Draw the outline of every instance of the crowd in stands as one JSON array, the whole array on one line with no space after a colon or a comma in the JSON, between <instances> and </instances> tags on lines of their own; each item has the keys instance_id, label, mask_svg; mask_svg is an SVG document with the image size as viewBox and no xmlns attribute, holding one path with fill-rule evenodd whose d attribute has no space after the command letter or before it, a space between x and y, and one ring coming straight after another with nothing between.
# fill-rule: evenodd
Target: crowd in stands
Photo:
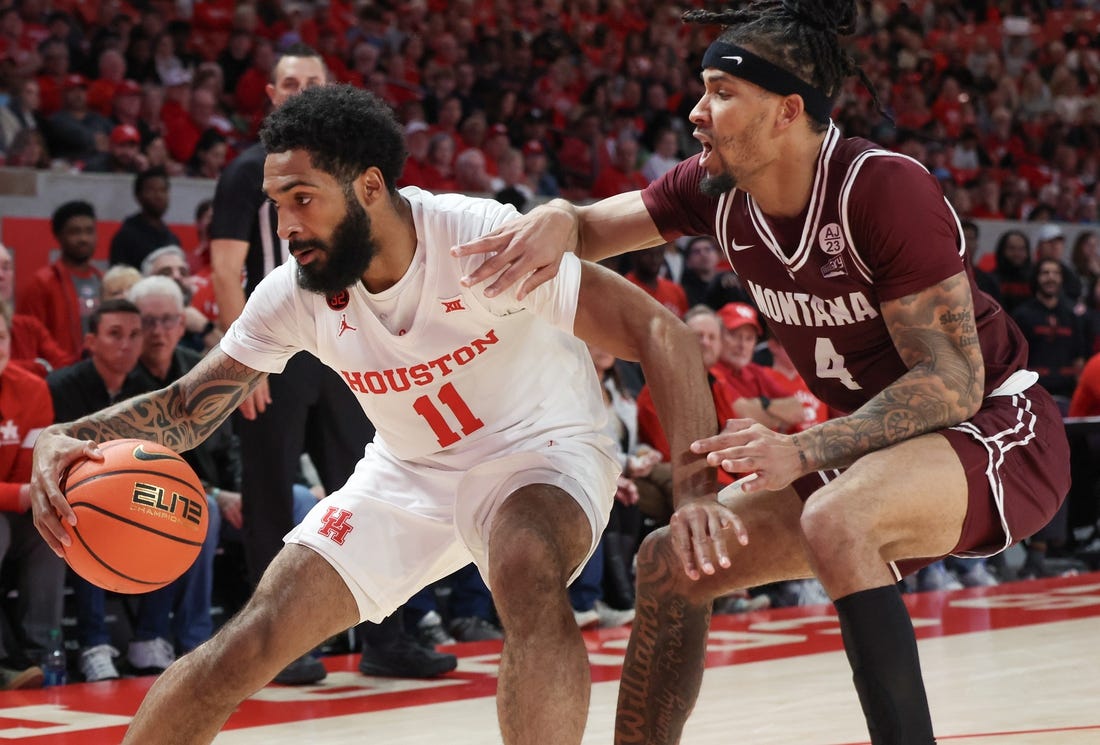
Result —
<instances>
[{"instance_id":1,"label":"crowd in stands","mask_svg":"<svg viewBox=\"0 0 1100 745\"><path fill-rule=\"evenodd\" d=\"M505 192L521 206L537 196L596 198L642 186L697 149L686 118L699 94L698 66L711 32L679 21L680 11L702 2L547 0L512 2L419 0L292 2L159 2L2 0L0 9L0 153L9 165L126 173L160 165L170 174L215 179L226 163L256 137L274 61L290 44L305 43L319 50L336 81L369 88L391 104L406 126L412 155L403 180L431 190ZM962 217L1096 222L1100 157L1100 26L1089 4L1055 0L1011 3L867 0L852 48L878 101L854 76L835 102L834 119L847 135L863 135L921 161L936 175Z\"/></svg>"},{"instance_id":2,"label":"crowd in stands","mask_svg":"<svg viewBox=\"0 0 1100 745\"><path fill-rule=\"evenodd\" d=\"M0 383L17 374L22 386L51 393L58 422L176 379L220 338L209 253L210 202L196 210L197 246L185 246L164 222L172 177L218 178L226 164L253 143L268 105L273 70L281 52L303 43L317 49L335 80L367 88L391 104L403 123L410 155L401 185L489 194L522 210L554 195L580 201L644 187L697 149L687 117L701 91L697 72L710 32L678 20L687 3L609 0L233 2L0 0L0 155L7 166L132 174L138 209L114 235L106 274L93 263L97 219L90 204L75 200L55 207L51 225L61 256L38 271L17 300L12 297L11 256L0 246ZM989 264L974 268L981 287L1001 300L1029 338L1033 368L1071 416L1100 415L1100 228L1082 230L1069 248L1059 223L1096 223L1100 189L1100 15L1065 2L865 2L854 50L877 100L854 77L835 102L834 121L848 135L863 135L923 162L936 177L963 220L968 245L977 245L978 218L1020 219L1042 223L1037 242L1018 229L1000 235ZM615 267L683 319L699 336L719 420L747 416L781 432L799 431L829 417L768 331L713 239L696 237L637 253L632 264ZM624 469L609 528L572 594L578 624L587 627L629 623L634 605L631 560L646 532L667 523L672 510L668 448L638 368L592 348ZM158 671L209 635L213 544L195 570L139 607L124 670ZM426 644L499 637L487 592L475 571L415 597L405 611L409 627ZM241 528L240 464L234 460L234 432L228 431L193 456L223 527L213 537L225 543ZM62 612L56 594L46 594L0 638L0 687L20 684ZM117 652L103 629L102 595L77 583L77 668L87 680L118 677ZM819 584L807 580L720 599L717 612L828 601ZM991 584L1005 568L972 563L934 566L916 578L911 590ZM1064 526L1030 543L1025 576L1058 571L1044 560L1073 541ZM29 481L29 449L15 451L0 488ZM26 490L17 486L2 507L23 532ZM56 590L61 574L48 556L10 556L4 560L34 560ZM296 518L318 497L303 485L295 494ZM17 422L21 434L44 423Z\"/></svg>"}]
</instances>

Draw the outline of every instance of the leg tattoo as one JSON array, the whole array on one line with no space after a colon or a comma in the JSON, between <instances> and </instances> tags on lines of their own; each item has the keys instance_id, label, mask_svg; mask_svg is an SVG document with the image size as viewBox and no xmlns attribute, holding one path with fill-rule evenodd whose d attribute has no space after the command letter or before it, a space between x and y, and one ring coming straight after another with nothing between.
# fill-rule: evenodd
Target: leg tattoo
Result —
<instances>
[{"instance_id":1,"label":"leg tattoo","mask_svg":"<svg viewBox=\"0 0 1100 745\"><path fill-rule=\"evenodd\" d=\"M676 743L698 695L703 673L706 639L710 620L711 600L687 595L688 583L668 541L649 541L638 555L639 590L634 621L621 680L615 731L615 745L645 744L652 745Z\"/></svg>"}]
</instances>

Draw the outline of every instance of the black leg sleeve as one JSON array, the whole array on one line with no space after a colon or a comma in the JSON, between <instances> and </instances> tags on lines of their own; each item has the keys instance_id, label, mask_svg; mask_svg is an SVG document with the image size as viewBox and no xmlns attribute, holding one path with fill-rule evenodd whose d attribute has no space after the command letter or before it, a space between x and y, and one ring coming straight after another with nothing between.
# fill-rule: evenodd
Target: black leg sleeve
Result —
<instances>
[{"instance_id":1,"label":"black leg sleeve","mask_svg":"<svg viewBox=\"0 0 1100 745\"><path fill-rule=\"evenodd\" d=\"M835 601L846 652L853 671L854 682L867 722L873 745L930 745L934 743L929 709L919 663L917 646L912 623L897 585L892 585L853 593Z\"/></svg>"}]
</instances>

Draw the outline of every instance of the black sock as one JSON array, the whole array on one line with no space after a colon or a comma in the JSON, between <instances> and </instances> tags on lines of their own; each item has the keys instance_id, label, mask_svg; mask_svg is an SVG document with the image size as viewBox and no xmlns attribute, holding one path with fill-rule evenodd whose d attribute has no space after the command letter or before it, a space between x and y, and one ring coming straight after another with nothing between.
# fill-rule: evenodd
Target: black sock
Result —
<instances>
[{"instance_id":1,"label":"black sock","mask_svg":"<svg viewBox=\"0 0 1100 745\"><path fill-rule=\"evenodd\" d=\"M931 745L934 741L927 699L921 674L913 625L896 584L856 592L835 601L846 652L853 671L853 678L867 722L873 745Z\"/></svg>"}]
</instances>

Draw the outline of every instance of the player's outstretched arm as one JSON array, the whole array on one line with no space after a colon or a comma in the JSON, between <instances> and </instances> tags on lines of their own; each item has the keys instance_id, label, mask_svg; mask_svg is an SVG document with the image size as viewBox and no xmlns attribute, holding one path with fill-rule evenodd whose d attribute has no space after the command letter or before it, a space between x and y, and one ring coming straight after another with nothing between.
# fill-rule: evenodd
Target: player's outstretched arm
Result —
<instances>
[{"instance_id":1,"label":"player's outstretched arm","mask_svg":"<svg viewBox=\"0 0 1100 745\"><path fill-rule=\"evenodd\" d=\"M715 472L702 457L690 451L691 441L714 434L717 416L699 345L693 333L675 316L640 289L609 269L583 262L581 284L574 329L577 336L623 359L640 361L662 425L669 439L673 472L673 492L677 510L672 523L673 541L687 574L694 578L716 572L716 564L727 568L730 564L726 543L732 530L741 544L748 542L741 520L717 501Z\"/></svg>"},{"instance_id":2,"label":"player's outstretched arm","mask_svg":"<svg viewBox=\"0 0 1100 745\"><path fill-rule=\"evenodd\" d=\"M521 300L538 286L555 276L563 253L572 250L581 258L592 261L659 244L663 240L642 200L641 192L635 191L614 196L584 207L578 207L563 199L556 199L538 207L481 238L453 247L452 254L458 256L480 253L494 254L462 281L468 287L496 277L485 289L486 297L494 297L523 279L516 298Z\"/></svg>"},{"instance_id":3,"label":"player's outstretched arm","mask_svg":"<svg viewBox=\"0 0 1100 745\"><path fill-rule=\"evenodd\" d=\"M732 472L754 472L760 477L744 485L745 491L776 490L811 471L847 466L865 454L920 435L957 424L973 415L981 405L985 374L968 279L962 272L927 289L881 305L882 313L896 348L909 370L851 414L832 419L795 435L778 435L746 420L732 420L720 435L695 443L695 452L707 453L708 462Z\"/></svg>"},{"instance_id":4,"label":"player's outstretched arm","mask_svg":"<svg viewBox=\"0 0 1100 745\"><path fill-rule=\"evenodd\" d=\"M68 468L79 458L103 459L95 445L112 439L137 438L158 442L179 452L193 448L209 436L266 375L243 365L216 348L187 374L166 388L129 399L88 416L68 423L55 424L42 432L35 444L30 487L31 507L35 524L52 549L60 554L61 544L67 545L69 540L61 525L61 519L75 525L75 517L60 489L59 482Z\"/></svg>"},{"instance_id":5,"label":"player's outstretched arm","mask_svg":"<svg viewBox=\"0 0 1100 745\"><path fill-rule=\"evenodd\" d=\"M968 278L961 272L925 290L884 304L881 311L898 353L910 370L848 416L826 422L796 436L799 454L811 470L847 465L862 455L919 435L954 425L969 418L980 408L984 390L985 372Z\"/></svg>"}]
</instances>

